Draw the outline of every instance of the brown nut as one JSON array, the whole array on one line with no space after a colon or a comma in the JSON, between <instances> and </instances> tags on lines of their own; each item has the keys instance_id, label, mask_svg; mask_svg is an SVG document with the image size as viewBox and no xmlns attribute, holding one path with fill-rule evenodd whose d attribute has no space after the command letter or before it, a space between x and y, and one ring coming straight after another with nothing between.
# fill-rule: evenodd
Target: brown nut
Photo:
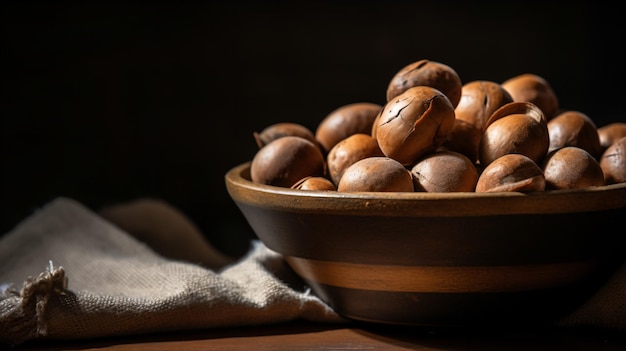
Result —
<instances>
[{"instance_id":1,"label":"brown nut","mask_svg":"<svg viewBox=\"0 0 626 351\"><path fill-rule=\"evenodd\" d=\"M393 76L388 85L386 94L387 102L409 89L416 86L429 86L438 90L448 97L453 107L456 107L461 97L462 82L457 72L451 67L445 64L438 62L424 59L412 63L402 68Z\"/></svg>"},{"instance_id":2,"label":"brown nut","mask_svg":"<svg viewBox=\"0 0 626 351\"><path fill-rule=\"evenodd\" d=\"M462 154L453 151L445 150L439 150L428 155L421 159L410 169L413 176L415 191L430 192L470 192L474 191L478 177L478 173L472 161Z\"/></svg>"},{"instance_id":3,"label":"brown nut","mask_svg":"<svg viewBox=\"0 0 626 351\"><path fill-rule=\"evenodd\" d=\"M549 152L565 146L576 146L586 150L595 158L599 159L602 150L596 126L590 117L583 113L578 111L570 111L572 110L559 113L550 120L547 124L550 140Z\"/></svg>"},{"instance_id":4,"label":"brown nut","mask_svg":"<svg viewBox=\"0 0 626 351\"><path fill-rule=\"evenodd\" d=\"M535 74L525 73L511 78L501 83L502 87L509 92L514 101L519 102L531 102L540 108L548 120L552 118L556 114L559 109L559 103L558 98L548 81L544 78Z\"/></svg>"},{"instance_id":5,"label":"brown nut","mask_svg":"<svg viewBox=\"0 0 626 351\"><path fill-rule=\"evenodd\" d=\"M308 176L324 176L326 171L326 166L324 157L319 147L310 141L304 138L295 136L286 136L272 141L257 151L250 165L251 180L257 183L285 187L289 188L298 181Z\"/></svg>"},{"instance_id":6,"label":"brown nut","mask_svg":"<svg viewBox=\"0 0 626 351\"><path fill-rule=\"evenodd\" d=\"M411 173L402 164L395 160L387 157L369 157L356 162L346 169L338 184L337 189L340 192L414 192L414 187Z\"/></svg>"},{"instance_id":7,"label":"brown nut","mask_svg":"<svg viewBox=\"0 0 626 351\"><path fill-rule=\"evenodd\" d=\"M258 147L261 148L274 140L286 136L297 136L302 137L316 144L318 143L312 131L306 127L300 124L288 122L280 122L267 127L260 132L254 132L253 135Z\"/></svg>"},{"instance_id":8,"label":"brown nut","mask_svg":"<svg viewBox=\"0 0 626 351\"><path fill-rule=\"evenodd\" d=\"M315 137L323 148L327 152L340 141L355 133L371 134L372 126L376 118L382 109L382 105L366 102L358 102L341 106L331 112L321 121L316 130Z\"/></svg>"},{"instance_id":9,"label":"brown nut","mask_svg":"<svg viewBox=\"0 0 626 351\"><path fill-rule=\"evenodd\" d=\"M462 95L458 104L455 109L455 116L456 118L454 130L448 140L444 142L443 146L447 149L459 152L465 155L473 162L478 161L478 148L487 122L489 118L497 109L513 100L509 93L499 84L491 81L482 80L478 80L464 84L462 88Z\"/></svg>"},{"instance_id":10,"label":"brown nut","mask_svg":"<svg viewBox=\"0 0 626 351\"><path fill-rule=\"evenodd\" d=\"M546 190L565 189L575 189L588 187L605 185L604 174L597 160L585 150L578 147L571 146L567 146L548 153L542 165L542 169L546 180Z\"/></svg>"},{"instance_id":11,"label":"brown nut","mask_svg":"<svg viewBox=\"0 0 626 351\"><path fill-rule=\"evenodd\" d=\"M600 165L604 173L605 181L606 184L613 184L626 182L626 135L617 140L607 148L600 158Z\"/></svg>"},{"instance_id":12,"label":"brown nut","mask_svg":"<svg viewBox=\"0 0 626 351\"><path fill-rule=\"evenodd\" d=\"M492 81L480 80L465 83L462 87L462 94L459 102L455 109L456 118L467 122L474 125L479 130L483 131L490 116L499 108L504 105L513 101L513 99L507 90L503 88L501 84Z\"/></svg>"},{"instance_id":13,"label":"brown nut","mask_svg":"<svg viewBox=\"0 0 626 351\"><path fill-rule=\"evenodd\" d=\"M439 149L445 149L461 153L474 163L478 161L478 148L483 134L483 130L468 122L457 118L452 132L447 140L442 145Z\"/></svg>"},{"instance_id":14,"label":"brown nut","mask_svg":"<svg viewBox=\"0 0 626 351\"><path fill-rule=\"evenodd\" d=\"M490 163L482 172L479 177L476 186L475 192L532 192L545 190L546 184L542 169L531 159L524 155L520 154L506 154Z\"/></svg>"},{"instance_id":15,"label":"brown nut","mask_svg":"<svg viewBox=\"0 0 626 351\"><path fill-rule=\"evenodd\" d=\"M338 184L341 177L347 168L357 161L368 157L379 156L384 156L378 145L377 140L368 134L356 133L342 140L333 147L329 152L327 156L327 165L330 178L334 184Z\"/></svg>"},{"instance_id":16,"label":"brown nut","mask_svg":"<svg viewBox=\"0 0 626 351\"><path fill-rule=\"evenodd\" d=\"M385 105L377 121L376 138L381 149L386 156L394 159L406 166L413 165L418 159L427 154L434 151L446 141L454 129L455 120L454 109L448 98L437 89L426 86L418 86L409 89L394 98Z\"/></svg>"},{"instance_id":17,"label":"brown nut","mask_svg":"<svg viewBox=\"0 0 626 351\"><path fill-rule=\"evenodd\" d=\"M318 191L336 191L336 185L328 179L324 177L320 177L308 176L295 183L291 188L299 190Z\"/></svg>"},{"instance_id":18,"label":"brown nut","mask_svg":"<svg viewBox=\"0 0 626 351\"><path fill-rule=\"evenodd\" d=\"M622 122L614 122L609 124L602 126L597 129L602 150L604 150L614 143L616 141L621 138L626 136L626 123Z\"/></svg>"},{"instance_id":19,"label":"brown nut","mask_svg":"<svg viewBox=\"0 0 626 351\"><path fill-rule=\"evenodd\" d=\"M485 167L497 158L510 153L518 153L526 155L539 165L545 156L549 146L549 136L545 117L540 109L534 104L527 102L513 102L504 105L493 113L488 122L479 145L479 162Z\"/></svg>"}]
</instances>

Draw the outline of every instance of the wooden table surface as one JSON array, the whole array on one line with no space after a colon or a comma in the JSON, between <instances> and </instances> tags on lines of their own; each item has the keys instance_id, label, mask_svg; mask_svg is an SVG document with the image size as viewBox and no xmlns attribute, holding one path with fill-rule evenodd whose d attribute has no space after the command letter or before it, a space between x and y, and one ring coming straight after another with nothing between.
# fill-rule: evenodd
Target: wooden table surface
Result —
<instances>
[{"instance_id":1,"label":"wooden table surface","mask_svg":"<svg viewBox=\"0 0 626 351\"><path fill-rule=\"evenodd\" d=\"M304 322L295 322L285 324L179 332L77 341L45 341L29 342L13 349L16 350L131 350L137 351L148 350L244 350L248 351L279 350L297 351L302 350L419 350L427 351L446 350L529 350L535 351L548 350L588 350L592 351L613 350L626 350L626 334L608 330L567 329L487 330L436 330L425 328L385 326L364 324L338 325L319 324Z\"/></svg>"}]
</instances>

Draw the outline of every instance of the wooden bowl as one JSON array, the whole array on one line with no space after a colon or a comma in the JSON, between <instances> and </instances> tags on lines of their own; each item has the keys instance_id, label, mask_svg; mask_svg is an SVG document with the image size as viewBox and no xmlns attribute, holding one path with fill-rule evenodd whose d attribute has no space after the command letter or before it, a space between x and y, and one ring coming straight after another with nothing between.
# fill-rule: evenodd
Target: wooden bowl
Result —
<instances>
[{"instance_id":1,"label":"wooden bowl","mask_svg":"<svg viewBox=\"0 0 626 351\"><path fill-rule=\"evenodd\" d=\"M626 183L576 190L564 190L529 193L349 193L297 190L253 183L250 179L250 162L235 167L226 174L225 180L228 192L260 240L269 248L283 255L294 271L309 284L313 291L340 314L355 320L403 325L437 326L496 325L516 323L548 323L572 311L589 297L625 259Z\"/></svg>"}]
</instances>

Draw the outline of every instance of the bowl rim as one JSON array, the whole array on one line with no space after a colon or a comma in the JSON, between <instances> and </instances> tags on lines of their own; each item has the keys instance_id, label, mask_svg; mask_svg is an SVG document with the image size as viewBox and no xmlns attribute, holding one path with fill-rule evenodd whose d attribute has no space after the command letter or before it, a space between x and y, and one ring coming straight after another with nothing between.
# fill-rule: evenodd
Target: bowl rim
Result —
<instances>
[{"instance_id":1,"label":"bowl rim","mask_svg":"<svg viewBox=\"0 0 626 351\"><path fill-rule=\"evenodd\" d=\"M232 167L225 175L225 181L228 193L236 203L295 212L304 212L335 213L339 211L346 214L370 214L382 216L452 216L523 214L542 214L601 211L626 209L626 183L622 183L574 189L548 190L537 192L488 192L484 193L466 192L433 193L425 192L349 192L301 190L256 183L250 180L250 172L251 160Z\"/></svg>"}]
</instances>

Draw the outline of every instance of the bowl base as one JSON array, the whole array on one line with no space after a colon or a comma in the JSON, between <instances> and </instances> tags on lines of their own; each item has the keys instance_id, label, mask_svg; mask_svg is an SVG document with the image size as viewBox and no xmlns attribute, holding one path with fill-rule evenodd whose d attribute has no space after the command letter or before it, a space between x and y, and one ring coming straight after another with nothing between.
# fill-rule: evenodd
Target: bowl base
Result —
<instances>
[{"instance_id":1,"label":"bowl base","mask_svg":"<svg viewBox=\"0 0 626 351\"><path fill-rule=\"evenodd\" d=\"M589 283L525 292L451 293L378 291L354 289L331 286L305 280L315 294L327 303L339 314L349 319L369 323L422 327L496 327L504 325L511 326L546 325L553 323L571 313L592 295L598 285Z\"/></svg>"}]
</instances>

